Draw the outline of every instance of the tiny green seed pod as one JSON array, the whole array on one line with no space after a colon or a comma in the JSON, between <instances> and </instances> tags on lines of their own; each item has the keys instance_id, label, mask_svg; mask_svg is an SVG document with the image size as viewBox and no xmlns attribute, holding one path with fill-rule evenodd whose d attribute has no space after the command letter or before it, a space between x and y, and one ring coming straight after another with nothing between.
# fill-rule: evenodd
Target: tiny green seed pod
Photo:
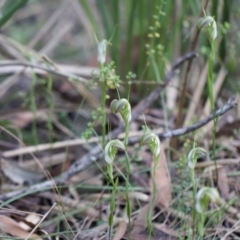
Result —
<instances>
[{"instance_id":1,"label":"tiny green seed pod","mask_svg":"<svg viewBox=\"0 0 240 240\"><path fill-rule=\"evenodd\" d=\"M204 213L207 208L208 204L210 200L214 202L219 202L220 200L220 196L218 192L215 188L207 187L203 187L203 188L199 190L196 196L196 203L195 207L197 212L202 214L203 213Z\"/></svg>"},{"instance_id":2,"label":"tiny green seed pod","mask_svg":"<svg viewBox=\"0 0 240 240\"><path fill-rule=\"evenodd\" d=\"M215 40L217 36L217 27L216 22L213 17L209 16L205 16L207 17L201 18L199 19L198 24L199 29L206 29L208 33L208 35L211 41Z\"/></svg>"},{"instance_id":3,"label":"tiny green seed pod","mask_svg":"<svg viewBox=\"0 0 240 240\"><path fill-rule=\"evenodd\" d=\"M110 108L113 113L120 113L125 124L128 124L131 120L131 107L128 101L128 100L123 98L123 99L118 100L114 99L111 103Z\"/></svg>"},{"instance_id":4,"label":"tiny green seed pod","mask_svg":"<svg viewBox=\"0 0 240 240\"><path fill-rule=\"evenodd\" d=\"M203 148L199 147L196 147L192 149L191 150L189 153L187 158L188 166L190 169L194 169L196 164L197 159L198 157L206 155L207 151Z\"/></svg>"},{"instance_id":5,"label":"tiny green seed pod","mask_svg":"<svg viewBox=\"0 0 240 240\"><path fill-rule=\"evenodd\" d=\"M148 145L151 152L155 157L159 156L160 152L160 146L161 146L159 137L156 134L152 133L146 133L140 140L140 144L143 145Z\"/></svg>"},{"instance_id":6,"label":"tiny green seed pod","mask_svg":"<svg viewBox=\"0 0 240 240\"><path fill-rule=\"evenodd\" d=\"M104 154L105 160L108 164L112 164L114 160L118 149L120 149L125 150L125 146L124 145L120 140L116 139L117 140L113 140L109 141L105 147Z\"/></svg>"}]
</instances>

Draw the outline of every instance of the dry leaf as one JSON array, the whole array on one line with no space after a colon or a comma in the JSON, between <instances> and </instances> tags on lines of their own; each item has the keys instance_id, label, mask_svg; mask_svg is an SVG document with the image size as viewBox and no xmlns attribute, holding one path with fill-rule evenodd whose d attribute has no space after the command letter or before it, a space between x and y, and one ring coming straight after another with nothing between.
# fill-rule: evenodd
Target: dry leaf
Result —
<instances>
[{"instance_id":1,"label":"dry leaf","mask_svg":"<svg viewBox=\"0 0 240 240\"><path fill-rule=\"evenodd\" d=\"M222 167L223 168L218 169L218 183L217 181L218 188L222 197L227 200L229 197L229 187L227 175L226 168Z\"/></svg>"},{"instance_id":2,"label":"dry leaf","mask_svg":"<svg viewBox=\"0 0 240 240\"><path fill-rule=\"evenodd\" d=\"M19 226L23 229L27 231L30 231L31 229L32 228L26 223L31 223L31 227L33 225L36 225L41 219L39 215L34 214L31 214L27 215L27 216L24 220L26 221L21 221L19 222Z\"/></svg>"},{"instance_id":3,"label":"dry leaf","mask_svg":"<svg viewBox=\"0 0 240 240\"><path fill-rule=\"evenodd\" d=\"M149 205L150 204L146 204L145 206L141 208L138 215L137 216L136 220L134 221L132 233L132 239L135 240L142 240L149 239L149 236L147 230L147 226L146 217L148 213ZM151 236L150 240L176 240L176 238L177 232L173 230L162 224L158 224L154 223L154 236ZM127 234L124 235L127 237Z\"/></svg>"},{"instance_id":4,"label":"dry leaf","mask_svg":"<svg viewBox=\"0 0 240 240\"><path fill-rule=\"evenodd\" d=\"M37 111L36 113L30 112L24 111L26 112L23 112L15 114L14 115L10 120L13 125L18 128L21 129L25 127L35 119L47 121L48 117L47 113L44 111Z\"/></svg>"},{"instance_id":5,"label":"dry leaf","mask_svg":"<svg viewBox=\"0 0 240 240\"><path fill-rule=\"evenodd\" d=\"M3 159L2 158L1 164L2 162L2 170L5 176L6 176L10 179L15 183L22 184L26 183L33 184L38 182L44 178L45 177L43 173L36 172L20 167L17 165L9 162Z\"/></svg>"},{"instance_id":6,"label":"dry leaf","mask_svg":"<svg viewBox=\"0 0 240 240\"><path fill-rule=\"evenodd\" d=\"M134 222L134 226L132 232L134 234L139 234L140 232L144 232L145 228L146 230L147 224L147 218L149 206L149 204L146 204L145 206L141 208L139 212L135 221Z\"/></svg>"},{"instance_id":7,"label":"dry leaf","mask_svg":"<svg viewBox=\"0 0 240 240\"><path fill-rule=\"evenodd\" d=\"M0 230L5 233L9 234L13 236L18 237L25 239L29 234L30 233L26 231L20 227L18 223L9 217L8 217L4 215L0 215ZM43 239L38 236L39 235L33 234L27 239L31 240L30 239L38 240L42 240Z\"/></svg>"},{"instance_id":8,"label":"dry leaf","mask_svg":"<svg viewBox=\"0 0 240 240\"><path fill-rule=\"evenodd\" d=\"M154 206L156 206L159 204L161 207L168 208L170 204L171 200L171 192L172 188L171 183L171 179L169 174L168 167L165 154L164 151L164 147L162 147L161 150L160 156L157 167L155 176L156 176L155 182L156 182L157 191L155 199L155 203ZM153 179L152 178L150 183L151 189L153 185L152 183ZM152 177L153 175L153 163L152 165Z\"/></svg>"},{"instance_id":9,"label":"dry leaf","mask_svg":"<svg viewBox=\"0 0 240 240\"><path fill-rule=\"evenodd\" d=\"M118 226L115 234L113 240L121 240L125 233L127 229L127 225L128 225L126 221L123 220L122 222L121 220Z\"/></svg>"},{"instance_id":10,"label":"dry leaf","mask_svg":"<svg viewBox=\"0 0 240 240\"><path fill-rule=\"evenodd\" d=\"M168 208L170 204L171 200L171 189L172 189L170 176L169 173L166 159L164 151L164 145L162 144L160 156L157 167L156 172L156 177L155 182L156 180L157 191L153 208L159 204L161 207ZM146 230L147 224L147 217L150 204L146 204L145 206L141 208L139 213L135 221L134 222L134 226L132 231L133 235L137 238L134 239L144 239L145 236L144 231ZM152 179L150 181L150 185L151 189L153 188ZM153 163L152 165L152 169L153 171ZM150 200L152 196L152 194L151 193ZM143 232L143 235L139 234ZM152 171L152 176L153 176L153 172Z\"/></svg>"}]
</instances>

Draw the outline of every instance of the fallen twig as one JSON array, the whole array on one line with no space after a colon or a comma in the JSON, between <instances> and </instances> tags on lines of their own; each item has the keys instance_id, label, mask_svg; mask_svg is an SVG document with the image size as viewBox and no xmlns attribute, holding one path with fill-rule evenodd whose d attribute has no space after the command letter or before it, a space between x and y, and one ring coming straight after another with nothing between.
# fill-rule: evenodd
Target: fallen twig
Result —
<instances>
[{"instance_id":1,"label":"fallen twig","mask_svg":"<svg viewBox=\"0 0 240 240\"><path fill-rule=\"evenodd\" d=\"M209 115L209 116L202 120L190 126L170 131L167 131L160 134L159 135L160 138L169 138L186 134L194 131L205 125L212 120L220 116L221 116L231 109L237 105L236 98L235 96L232 96L223 107L219 109L212 114Z\"/></svg>"},{"instance_id":2,"label":"fallen twig","mask_svg":"<svg viewBox=\"0 0 240 240\"><path fill-rule=\"evenodd\" d=\"M31 62L17 61L11 60L13 61L1 61L0 63L0 67L7 66L20 66L34 68L42 70L48 72L52 74L54 74L60 77L76 80L83 83L88 83L87 79L85 79L83 78L72 74L61 72L59 70L47 67L43 65L30 63Z\"/></svg>"}]
</instances>

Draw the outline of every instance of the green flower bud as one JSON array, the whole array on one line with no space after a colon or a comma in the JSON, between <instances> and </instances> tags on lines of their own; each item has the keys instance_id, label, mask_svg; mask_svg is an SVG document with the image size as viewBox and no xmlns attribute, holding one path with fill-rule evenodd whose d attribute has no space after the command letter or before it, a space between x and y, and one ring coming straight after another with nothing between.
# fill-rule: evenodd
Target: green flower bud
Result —
<instances>
[{"instance_id":1,"label":"green flower bud","mask_svg":"<svg viewBox=\"0 0 240 240\"><path fill-rule=\"evenodd\" d=\"M217 26L215 21L213 17L209 16L205 16L207 17L201 18L199 19L198 24L199 29L206 29L209 37L211 41L215 40L217 36Z\"/></svg>"},{"instance_id":2,"label":"green flower bud","mask_svg":"<svg viewBox=\"0 0 240 240\"><path fill-rule=\"evenodd\" d=\"M196 203L195 207L197 212L202 214L203 213L204 213L207 207L210 200L214 202L219 202L220 200L220 196L218 192L215 188L207 187L203 187L203 188L199 190L196 196Z\"/></svg>"},{"instance_id":3,"label":"green flower bud","mask_svg":"<svg viewBox=\"0 0 240 240\"><path fill-rule=\"evenodd\" d=\"M189 153L187 158L188 166L190 169L194 169L196 164L197 158L202 156L206 155L207 151L204 149L200 147L195 147L197 148L193 148Z\"/></svg>"},{"instance_id":4,"label":"green flower bud","mask_svg":"<svg viewBox=\"0 0 240 240\"><path fill-rule=\"evenodd\" d=\"M107 46L108 43L105 39L103 40L102 41L98 43L98 62L102 64L104 64L106 60L106 56Z\"/></svg>"},{"instance_id":5,"label":"green flower bud","mask_svg":"<svg viewBox=\"0 0 240 240\"><path fill-rule=\"evenodd\" d=\"M120 149L125 150L125 146L124 145L120 140L116 139L117 140L112 140L106 144L104 154L105 160L108 164L112 164L115 158L116 154L119 148Z\"/></svg>"},{"instance_id":6,"label":"green flower bud","mask_svg":"<svg viewBox=\"0 0 240 240\"><path fill-rule=\"evenodd\" d=\"M123 99L118 100L114 99L111 103L110 108L113 113L120 113L125 124L128 124L131 120L131 107L128 101L128 100L123 98Z\"/></svg>"},{"instance_id":7,"label":"green flower bud","mask_svg":"<svg viewBox=\"0 0 240 240\"><path fill-rule=\"evenodd\" d=\"M140 144L143 145L148 145L151 152L154 156L154 157L158 157L160 154L160 140L158 136L156 134L152 133L146 133L140 140Z\"/></svg>"}]
</instances>

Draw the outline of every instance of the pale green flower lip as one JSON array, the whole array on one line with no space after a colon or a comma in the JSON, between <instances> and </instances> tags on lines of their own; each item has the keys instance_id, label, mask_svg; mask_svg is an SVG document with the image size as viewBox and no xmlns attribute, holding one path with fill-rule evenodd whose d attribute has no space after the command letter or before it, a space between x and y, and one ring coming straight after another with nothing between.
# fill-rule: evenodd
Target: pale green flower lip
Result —
<instances>
[{"instance_id":1,"label":"pale green flower lip","mask_svg":"<svg viewBox=\"0 0 240 240\"><path fill-rule=\"evenodd\" d=\"M130 122L131 120L131 107L127 99L123 98L118 100L115 99L111 102L110 107L111 111L114 113L120 113L122 117L123 121L124 119L125 124Z\"/></svg>"},{"instance_id":2,"label":"pale green flower lip","mask_svg":"<svg viewBox=\"0 0 240 240\"><path fill-rule=\"evenodd\" d=\"M198 157L206 155L207 151L203 148L199 147L198 147L191 149L191 151L189 153L187 158L188 166L190 169L194 169L196 164L196 161Z\"/></svg>"},{"instance_id":3,"label":"pale green flower lip","mask_svg":"<svg viewBox=\"0 0 240 240\"><path fill-rule=\"evenodd\" d=\"M105 160L108 164L112 164L115 158L115 156L117 152L118 148L119 149L125 150L125 146L124 145L120 140L116 139L117 140L113 140L109 141L105 147L104 154Z\"/></svg>"},{"instance_id":4,"label":"pale green flower lip","mask_svg":"<svg viewBox=\"0 0 240 240\"><path fill-rule=\"evenodd\" d=\"M151 151L154 156L158 156L160 153L161 148L159 147L161 146L159 137L156 134L152 133L147 133L141 138L140 143L142 145L148 145Z\"/></svg>"},{"instance_id":5,"label":"pale green flower lip","mask_svg":"<svg viewBox=\"0 0 240 240\"><path fill-rule=\"evenodd\" d=\"M196 203L195 207L197 212L202 213L204 213L207 206L206 205L208 202L210 200L214 202L219 202L220 198L218 191L214 188L208 187L203 187L203 188L199 190L196 196Z\"/></svg>"},{"instance_id":6,"label":"pale green flower lip","mask_svg":"<svg viewBox=\"0 0 240 240\"><path fill-rule=\"evenodd\" d=\"M107 45L108 43L105 39L103 40L102 41L98 43L98 62L102 64L104 64L106 60L106 55Z\"/></svg>"}]
</instances>

